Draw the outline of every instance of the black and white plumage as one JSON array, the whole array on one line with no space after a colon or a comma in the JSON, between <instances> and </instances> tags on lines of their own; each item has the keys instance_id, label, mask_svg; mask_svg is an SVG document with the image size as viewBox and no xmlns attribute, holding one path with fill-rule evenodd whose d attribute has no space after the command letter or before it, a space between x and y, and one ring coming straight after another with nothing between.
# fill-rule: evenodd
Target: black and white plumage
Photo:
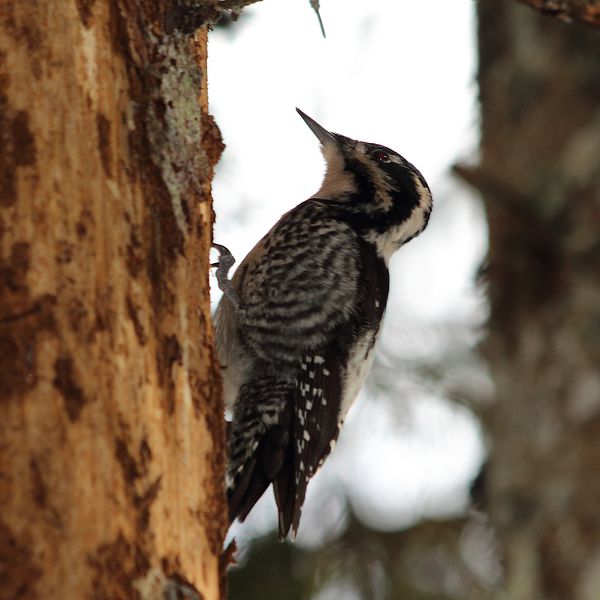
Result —
<instances>
[{"instance_id":1,"label":"black and white plumage","mask_svg":"<svg viewBox=\"0 0 600 600\"><path fill-rule=\"evenodd\" d=\"M216 314L217 347L223 367L225 401L234 414L230 428L227 485L230 518L243 520L271 483L278 508L280 538L296 534L308 482L332 450L347 412L356 397L370 369L375 344L386 305L389 280L387 265L392 254L426 227L432 206L431 192L419 171L397 153L380 145L356 141L328 131L298 109L298 112L321 142L328 169L319 192L284 215L258 243L239 266L230 284L220 280L225 292Z\"/></svg>"}]
</instances>

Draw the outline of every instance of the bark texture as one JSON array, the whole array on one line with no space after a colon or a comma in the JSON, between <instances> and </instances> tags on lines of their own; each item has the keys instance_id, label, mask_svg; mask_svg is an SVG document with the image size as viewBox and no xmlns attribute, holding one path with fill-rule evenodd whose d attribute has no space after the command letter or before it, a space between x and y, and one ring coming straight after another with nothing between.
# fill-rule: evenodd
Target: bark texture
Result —
<instances>
[{"instance_id":1,"label":"bark texture","mask_svg":"<svg viewBox=\"0 0 600 600\"><path fill-rule=\"evenodd\" d=\"M487 276L491 309L488 337L484 347L496 385L497 401L486 420L492 446L487 481L489 507L503 550L508 600L592 600L600 598L600 478L598 471L600 452L600 147L600 34L591 28L561 23L544 17L516 3L497 0L479 3L480 87L482 118L482 159L480 169L469 176L482 191L488 210L490 243Z\"/></svg>"},{"instance_id":2,"label":"bark texture","mask_svg":"<svg viewBox=\"0 0 600 600\"><path fill-rule=\"evenodd\" d=\"M208 282L208 255L213 217L210 200L211 171L222 149L221 138L206 109L206 30L192 33L202 21L157 0L36 2L3 0L0 16L0 466L0 598L107 598L219 598L219 558L225 527L223 425L217 362L213 354Z\"/></svg>"}]
</instances>

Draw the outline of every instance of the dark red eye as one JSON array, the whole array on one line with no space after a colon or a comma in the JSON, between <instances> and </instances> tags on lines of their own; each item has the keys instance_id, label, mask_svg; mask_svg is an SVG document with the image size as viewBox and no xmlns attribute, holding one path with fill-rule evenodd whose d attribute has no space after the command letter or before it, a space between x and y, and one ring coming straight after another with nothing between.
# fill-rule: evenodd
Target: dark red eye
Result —
<instances>
[{"instance_id":1,"label":"dark red eye","mask_svg":"<svg viewBox=\"0 0 600 600\"><path fill-rule=\"evenodd\" d=\"M390 161L390 157L388 153L386 151L382 150L375 150L372 155L374 159L380 162L387 163L391 162Z\"/></svg>"}]
</instances>

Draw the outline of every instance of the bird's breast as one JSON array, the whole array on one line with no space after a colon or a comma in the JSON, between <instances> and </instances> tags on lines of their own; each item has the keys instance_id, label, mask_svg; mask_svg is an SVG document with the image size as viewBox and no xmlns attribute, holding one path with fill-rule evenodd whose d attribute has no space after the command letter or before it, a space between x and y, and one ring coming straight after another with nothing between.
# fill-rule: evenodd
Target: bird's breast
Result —
<instances>
[{"instance_id":1,"label":"bird's breast","mask_svg":"<svg viewBox=\"0 0 600 600\"><path fill-rule=\"evenodd\" d=\"M374 349L379 330L366 330L357 341L350 351L348 357L347 365L344 371L342 391L339 418L339 423L343 422L348 411L356 399L371 369L375 353Z\"/></svg>"}]
</instances>

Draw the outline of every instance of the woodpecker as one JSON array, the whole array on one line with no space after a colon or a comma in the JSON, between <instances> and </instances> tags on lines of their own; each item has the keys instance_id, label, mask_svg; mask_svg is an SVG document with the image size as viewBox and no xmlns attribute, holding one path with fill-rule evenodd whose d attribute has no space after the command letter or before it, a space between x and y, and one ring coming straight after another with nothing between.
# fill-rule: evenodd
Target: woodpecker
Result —
<instances>
[{"instance_id":1,"label":"woodpecker","mask_svg":"<svg viewBox=\"0 0 600 600\"><path fill-rule=\"evenodd\" d=\"M432 194L422 174L398 153L382 145L359 141L328 131L297 108L299 114L319 140L326 163L326 174L318 192L282 216L243 260L230 282L226 274L233 257L222 255L217 279L224 292L215 316L217 348L223 370L225 402L232 414L228 437L229 463L226 479L230 521L243 520L271 483L278 510L280 539L296 535L308 483L332 450L346 415L371 368L373 353L387 301L389 284L388 261L394 252L425 229L432 209Z\"/></svg>"}]
</instances>

